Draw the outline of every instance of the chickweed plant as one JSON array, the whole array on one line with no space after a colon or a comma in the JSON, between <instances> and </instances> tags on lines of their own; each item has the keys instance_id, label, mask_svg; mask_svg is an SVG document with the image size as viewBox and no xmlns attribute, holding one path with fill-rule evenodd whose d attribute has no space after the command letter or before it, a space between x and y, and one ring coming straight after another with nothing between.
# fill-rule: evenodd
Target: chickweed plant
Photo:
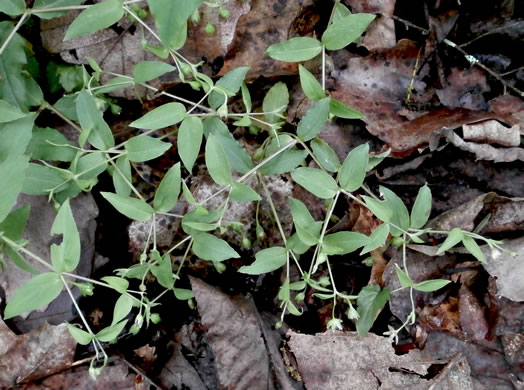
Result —
<instances>
[{"instance_id":1,"label":"chickweed plant","mask_svg":"<svg viewBox=\"0 0 524 390\"><path fill-rule=\"evenodd\" d=\"M395 192L380 186L380 198L364 184L366 174L386 157L387 153L370 157L367 143L354 148L341 163L332 148L317 136L332 117L359 119L363 114L330 97L326 87L326 52L340 50L358 39L375 16L370 14L353 14L336 0L328 25L321 38L297 37L269 46L265 54L278 61L301 62L321 56L321 81L299 64L300 84L311 105L293 132L282 131L289 98L285 83L276 83L264 98L262 110L253 110L249 87L244 81L249 67L237 67L215 82L178 52L186 40L188 20L198 23L209 7L221 8L220 18L228 18L224 1L182 0L105 0L92 5L82 5L85 0L35 0L32 8L27 8L25 0L1 0L0 11L15 20L0 22L0 246L3 266L16 266L35 275L8 301L2 318L8 319L51 303L65 288L78 311L83 327L68 325L73 338L82 345L93 344L96 354L89 372L95 377L108 360L103 343L114 341L124 331L135 334L150 323L161 321L155 309L163 295L169 293L181 300L192 300L192 291L177 287L181 268L193 257L212 262L220 271L228 259L240 257L236 250L219 236L232 224L223 220L229 201L260 202L263 195L268 201L284 245L264 248L237 271L255 276L284 268L286 276L278 294L282 311L279 327L287 314L301 316L296 303L303 300L307 289L312 289L316 297L333 302L333 313L327 327L341 330L343 319L336 316L335 306L343 308L362 336L367 333L391 292L376 285L365 286L357 295L349 295L335 285L330 259L356 252L362 255L391 243L401 248L405 261L396 271L402 287L410 291L412 311L400 329L390 329L388 335L395 340L401 329L415 322L414 290L435 291L448 284L448 280L429 280L417 283L410 278L406 255L406 244L423 242L422 237L433 232L446 237L438 249L439 254L460 243L481 262L485 260L478 241L501 251L501 243L464 230L438 231L424 228L430 215L432 198L428 185L421 188L410 212ZM158 41L155 46L143 39L141 46L163 60L137 63L131 75L108 73L90 58L89 67L78 67L80 86L54 102L45 101L43 91L28 70L27 43L18 31L29 18L51 19L73 10L81 10L66 32L64 40L99 31L114 24L124 17L130 18L145 37L146 31ZM138 221L152 220L148 243L143 247L139 263L96 281L75 274L81 251L79 234L70 208L70 199L95 188L99 177L106 170L112 177L115 192L101 192L102 197L127 218ZM117 145L103 112L115 108L105 93L138 85L172 100L137 118L129 125L137 134ZM12 210L19 194L46 195L57 210L50 234L63 236L60 244L52 244L48 260L28 250L22 236L30 206ZM293 181L327 203L326 219L316 222L303 202L290 197L289 201L295 232L286 237L266 183L268 176L287 173ZM157 187L152 202L147 202L133 184L131 164L156 159L173 146L165 138L176 133L178 156ZM94 334L73 296L71 289L76 286L83 295L91 295L94 288L109 288L121 295L116 301L111 325ZM370 236L350 231L328 232L337 201L345 197L364 206L383 222ZM201 148L205 150L205 165L212 180L221 187L216 193L197 203L186 183L191 178ZM155 219L163 214L180 218L185 237L162 253L157 248ZM180 81L203 93L197 103L155 88L147 83L169 72L176 72ZM234 137L227 125L257 128L268 136L252 156ZM68 141L57 129L35 127L36 119L44 110L53 113L78 132L77 142ZM228 112L228 99L240 93L246 111L242 113ZM164 292L150 297L143 280L152 274ZM171 213L181 195L192 206L184 216ZM207 208L208 201L220 194L227 194L221 207ZM157 138L151 135L173 125L177 129ZM289 269L294 264L301 277L292 281ZM173 273L174 252L183 254ZM129 280L140 280L139 290L131 290ZM46 271L37 271L26 259L39 263ZM127 315L135 309L135 323L128 324ZM261 225L256 221L257 236L264 235ZM213 30L203 18L203 25L210 34ZM111 77L106 83L100 83L102 74ZM255 186L245 185L253 177ZM306 166L312 160L316 167Z\"/></svg>"}]
</instances>

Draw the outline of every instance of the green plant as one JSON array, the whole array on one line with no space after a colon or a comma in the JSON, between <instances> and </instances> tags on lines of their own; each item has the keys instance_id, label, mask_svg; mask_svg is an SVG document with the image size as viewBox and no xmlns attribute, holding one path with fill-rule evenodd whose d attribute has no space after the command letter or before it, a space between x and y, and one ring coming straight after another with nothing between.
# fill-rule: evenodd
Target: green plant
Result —
<instances>
[{"instance_id":1,"label":"green plant","mask_svg":"<svg viewBox=\"0 0 524 390\"><path fill-rule=\"evenodd\" d=\"M340 304L347 308L347 317L355 321L358 332L365 335L391 293L377 286L367 286L355 296L336 288L331 267L331 258L360 250L361 256L392 241L403 248L404 265L396 270L402 286L411 290L412 312L402 327L388 332L392 337L415 320L413 290L436 291L450 281L434 280L415 283L410 278L405 253L408 242L420 243L424 234L447 235L438 252L446 251L461 242L481 262L484 258L476 240L484 241L492 248L500 249L500 243L471 232L454 229L449 232L424 229L431 211L431 193L427 186L422 187L410 214L400 198L387 188L380 188L382 200L364 185L366 174L386 157L387 153L370 157L368 144L358 146L341 162L329 145L317 136L331 117L362 118L361 113L330 97L325 88L325 50L338 50L357 40L373 19L375 15L353 14L336 0L328 26L321 39L300 36L269 47L266 54L280 61L303 61L322 55L321 83L304 66L298 66L302 89L313 104L298 124L296 132L282 132L289 97L287 87L282 81L275 84L265 96L261 113L253 110L249 89L244 80L249 68L239 66L215 82L177 52L185 43L188 19L196 20L202 0L107 0L87 7L82 0L36 0L32 8L26 8L25 0L8 0L0 3L0 11L19 18L17 23L0 22L0 119L0 173L3 185L0 191L0 245L14 264L35 275L7 304L4 315L6 319L49 303L65 288L75 305L71 289L74 285L85 295L91 295L95 287L109 288L119 293L111 325L94 334L77 305L84 329L69 325L70 332L80 344L93 343L97 355L90 366L93 377L101 370L97 359L108 360L102 343L115 340L127 325L126 317L134 308L138 313L128 332L137 333L146 324L160 320L155 308L164 294L173 293L176 298L192 302L192 291L176 287L181 271L191 255L212 262L219 271L225 268L224 260L240 257L237 251L218 235L235 224L223 220L230 200L258 203L265 195L284 245L266 248L256 253L254 262L239 269L242 274L261 274L285 267L286 277L279 291L283 321L286 314L301 315L296 303L304 299L306 289L313 289L315 297L333 301L333 314L328 326L336 330L342 323L335 310ZM67 94L54 103L46 102L39 86L28 72L26 45L18 30L29 17L52 18L74 9L83 10L69 27L64 39L92 33L110 26L125 16L131 18L140 30L146 29L158 40L158 47L143 41L143 48L172 63L150 61L137 64L130 76L105 72L94 60L90 60L90 72L85 66L63 71ZM102 196L123 215L138 221L152 220L151 229L139 263L98 281L73 274L80 257L80 241L68 201L83 191L91 191L105 170L112 176L115 192L102 192ZM129 127L145 129L144 133L117 144L103 114L105 110L119 111L105 93L139 85L173 99L131 123ZM52 245L50 262L29 251L21 238L30 208L11 209L20 193L48 196L58 210L51 234L62 235L61 245ZM267 186L267 176L288 172L296 183L327 203L327 212L324 221L316 221L301 200L289 198L295 233L287 237ZM148 202L133 184L131 163L149 161L162 155L173 145L165 140L171 133L155 138L150 135L175 124L180 159L165 174L157 189L152 202ZM338 200L343 195L372 211L383 223L370 236L348 231L329 233L328 229ZM205 151L205 164L211 177L222 188L206 199L197 202L184 180L190 177L202 146ZM186 237L162 254L157 247L155 220L162 215L180 218ZM153 87L148 82L167 73L177 71L180 81L202 92L202 98L195 103ZM228 122L267 134L267 138L252 157L233 136L227 126ZM55 129L40 129L33 124L43 110L55 114L78 132L78 144L73 144ZM246 112L230 113L227 100L239 93L242 97ZM152 274L164 291L154 297L148 296L145 278ZM193 208L183 216L171 213L181 194ZM228 193L220 207L209 209L205 204L222 193ZM146 4L155 20L156 32L142 20L148 13L141 6ZM41 264L47 271L42 274L24 260L24 255ZM173 273L171 253L183 253L177 271ZM291 263L296 266L301 276L299 280L290 280ZM265 234L256 217L256 236L262 241ZM312 261L306 265L299 257L312 251ZM129 280L140 280L139 290L129 289ZM317 168L301 166L309 158L316 162ZM327 269L328 277L317 277L319 268ZM100 82L103 73L112 77L106 84ZM245 183L253 177L257 183L253 188ZM244 236L243 246L248 249L252 243ZM206 5L220 7L223 1ZM360 197L354 194L358 191L366 193ZM204 31L212 33L208 23Z\"/></svg>"}]
</instances>

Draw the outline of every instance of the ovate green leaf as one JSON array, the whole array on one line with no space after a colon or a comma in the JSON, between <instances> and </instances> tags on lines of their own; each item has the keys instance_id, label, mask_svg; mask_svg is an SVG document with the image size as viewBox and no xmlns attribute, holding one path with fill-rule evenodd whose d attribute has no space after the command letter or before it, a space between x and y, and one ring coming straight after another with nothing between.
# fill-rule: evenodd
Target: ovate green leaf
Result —
<instances>
[{"instance_id":1,"label":"ovate green leaf","mask_svg":"<svg viewBox=\"0 0 524 390\"><path fill-rule=\"evenodd\" d=\"M318 197L324 199L329 199L335 196L338 191L338 186L333 178L322 170L314 168L298 168L290 172L293 180Z\"/></svg>"},{"instance_id":2,"label":"ovate green leaf","mask_svg":"<svg viewBox=\"0 0 524 390\"><path fill-rule=\"evenodd\" d=\"M203 125L201 119L197 117L187 117L182 123L179 128L177 143L178 152L183 163L187 170L191 172L201 147L203 132Z\"/></svg>"},{"instance_id":3,"label":"ovate green leaf","mask_svg":"<svg viewBox=\"0 0 524 390\"><path fill-rule=\"evenodd\" d=\"M114 340L121 333L124 328L126 324L127 320L125 320L118 323L112 325L103 329L96 334L96 339L100 341L101 342L110 342Z\"/></svg>"},{"instance_id":4,"label":"ovate green leaf","mask_svg":"<svg viewBox=\"0 0 524 390\"><path fill-rule=\"evenodd\" d=\"M343 103L337 100L332 98L330 101L330 113L335 116L342 118L349 119L360 119L364 117L364 114L355 109L350 107Z\"/></svg>"},{"instance_id":5,"label":"ovate green leaf","mask_svg":"<svg viewBox=\"0 0 524 390\"><path fill-rule=\"evenodd\" d=\"M67 324L69 332L76 342L82 345L87 345L93 340L95 336L94 335L83 330L73 325L69 324Z\"/></svg>"},{"instance_id":6,"label":"ovate green leaf","mask_svg":"<svg viewBox=\"0 0 524 390\"><path fill-rule=\"evenodd\" d=\"M436 254L440 254L450 249L463 240L464 236L463 231L459 228L453 228L449 233L447 237L440 247L439 248Z\"/></svg>"},{"instance_id":7,"label":"ovate green leaf","mask_svg":"<svg viewBox=\"0 0 524 390\"><path fill-rule=\"evenodd\" d=\"M12 16L16 16L20 15L24 13L26 8L25 1L23 0L2 0L0 3L0 12L2 12L8 15Z\"/></svg>"},{"instance_id":8,"label":"ovate green leaf","mask_svg":"<svg viewBox=\"0 0 524 390\"><path fill-rule=\"evenodd\" d=\"M362 250L360 254L361 255L365 254L381 246L385 245L390 229L389 225L387 223L383 223L375 229L369 237L369 241Z\"/></svg>"},{"instance_id":9,"label":"ovate green leaf","mask_svg":"<svg viewBox=\"0 0 524 390\"><path fill-rule=\"evenodd\" d=\"M134 66L133 72L133 76L136 83L140 84L157 78L169 72L176 70L175 67L165 62L157 61L143 61Z\"/></svg>"},{"instance_id":10,"label":"ovate green leaf","mask_svg":"<svg viewBox=\"0 0 524 390\"><path fill-rule=\"evenodd\" d=\"M412 287L415 284L406 272L401 269L397 264L395 270L401 286L404 288Z\"/></svg>"},{"instance_id":11,"label":"ovate green leaf","mask_svg":"<svg viewBox=\"0 0 524 390\"><path fill-rule=\"evenodd\" d=\"M112 175L113 183L115 188L115 192L119 195L127 197L130 195L132 190L129 184L132 184L132 179L131 166L127 155L123 155L118 158L115 162L116 168L113 169Z\"/></svg>"},{"instance_id":12,"label":"ovate green leaf","mask_svg":"<svg viewBox=\"0 0 524 390\"><path fill-rule=\"evenodd\" d=\"M103 118L102 114L99 110L96 103L95 98L86 91L83 91L78 94L76 101L76 112L83 131L80 137L79 142L81 147L86 140L97 149L102 150L106 150L114 146L114 139L111 130Z\"/></svg>"},{"instance_id":13,"label":"ovate green leaf","mask_svg":"<svg viewBox=\"0 0 524 390\"><path fill-rule=\"evenodd\" d=\"M261 197L250 187L244 184L236 182L232 182L232 189L230 193L230 199L236 201L244 202L257 201L261 200Z\"/></svg>"},{"instance_id":14,"label":"ovate green leaf","mask_svg":"<svg viewBox=\"0 0 524 390\"><path fill-rule=\"evenodd\" d=\"M0 123L5 123L22 118L27 115L23 113L22 113L18 107L14 106L7 102L3 100L0 100Z\"/></svg>"},{"instance_id":15,"label":"ovate green leaf","mask_svg":"<svg viewBox=\"0 0 524 390\"><path fill-rule=\"evenodd\" d=\"M217 81L216 86L223 88L228 92L227 95L234 95L239 91L249 69L250 68L245 66L236 68L227 73L223 76ZM213 91L209 96L208 101L211 108L216 109L222 105L226 102L226 98L223 93L217 91Z\"/></svg>"},{"instance_id":16,"label":"ovate green leaf","mask_svg":"<svg viewBox=\"0 0 524 390\"><path fill-rule=\"evenodd\" d=\"M68 162L72 160L76 154L76 150L66 146L54 146L57 145L72 145L72 143L61 133L55 129L34 127L32 133L32 137L27 149L27 153L30 154L33 159L55 161L61 161Z\"/></svg>"},{"instance_id":17,"label":"ovate green leaf","mask_svg":"<svg viewBox=\"0 0 524 390\"><path fill-rule=\"evenodd\" d=\"M227 157L221 145L216 139L214 135L210 135L207 140L205 150L205 159L208 170L212 178L217 184L224 185L231 184L232 180L231 168L230 168Z\"/></svg>"},{"instance_id":18,"label":"ovate green leaf","mask_svg":"<svg viewBox=\"0 0 524 390\"><path fill-rule=\"evenodd\" d=\"M196 256L204 260L215 261L223 261L232 258L240 258L239 254L225 241L207 233L200 233L194 236L193 252L194 252Z\"/></svg>"},{"instance_id":19,"label":"ovate green leaf","mask_svg":"<svg viewBox=\"0 0 524 390\"><path fill-rule=\"evenodd\" d=\"M128 153L129 160L133 162L141 162L151 160L164 154L167 150L171 148L172 144L168 142L164 142L156 138L150 137L151 136L140 135L132 138L127 141L124 146Z\"/></svg>"},{"instance_id":20,"label":"ovate green leaf","mask_svg":"<svg viewBox=\"0 0 524 390\"><path fill-rule=\"evenodd\" d=\"M392 217L389 221L397 227L390 226L391 234L395 236L402 234L402 231L397 228L399 228L405 231L409 228L410 224L410 219L408 211L404 203L395 193L388 189L380 185L379 189L384 198L384 205L390 209L393 213Z\"/></svg>"},{"instance_id":21,"label":"ovate green leaf","mask_svg":"<svg viewBox=\"0 0 524 390\"><path fill-rule=\"evenodd\" d=\"M322 42L328 50L338 50L343 48L360 37L374 18L375 18L375 15L362 13L348 15L337 20L328 27L322 36Z\"/></svg>"},{"instance_id":22,"label":"ovate green leaf","mask_svg":"<svg viewBox=\"0 0 524 390\"><path fill-rule=\"evenodd\" d=\"M324 126L328 119L330 98L328 97L320 100L316 103L307 111L305 115L300 122L297 129L297 134L303 141L307 141L312 139L316 137L322 130Z\"/></svg>"},{"instance_id":23,"label":"ovate green leaf","mask_svg":"<svg viewBox=\"0 0 524 390\"><path fill-rule=\"evenodd\" d=\"M322 51L322 44L316 39L308 37L296 37L276 44L272 45L266 50L265 54L276 60L287 62L296 62L305 61L315 57Z\"/></svg>"},{"instance_id":24,"label":"ovate green leaf","mask_svg":"<svg viewBox=\"0 0 524 390\"><path fill-rule=\"evenodd\" d=\"M62 235L62 242L60 245L54 244L51 245L51 254L53 269L57 272L70 272L74 270L78 264L80 257L80 237L74 220L69 202L67 199L62 205L59 210L51 228L51 235Z\"/></svg>"},{"instance_id":25,"label":"ovate green leaf","mask_svg":"<svg viewBox=\"0 0 524 390\"><path fill-rule=\"evenodd\" d=\"M413 285L413 289L421 291L426 292L431 292L436 291L442 288L451 282L452 281L440 279L436 279L434 280L429 280L417 283Z\"/></svg>"},{"instance_id":26,"label":"ovate green leaf","mask_svg":"<svg viewBox=\"0 0 524 390\"><path fill-rule=\"evenodd\" d=\"M464 235L462 239L462 243L471 254L479 261L483 263L487 262L486 261L485 257L481 249L474 239L468 236Z\"/></svg>"},{"instance_id":27,"label":"ovate green leaf","mask_svg":"<svg viewBox=\"0 0 524 390\"><path fill-rule=\"evenodd\" d=\"M388 300L391 292L385 287L382 291L378 285L368 285L361 290L358 296L357 301L359 318L356 322L357 333L361 336L365 336L373 324L376 318Z\"/></svg>"},{"instance_id":28,"label":"ovate green leaf","mask_svg":"<svg viewBox=\"0 0 524 390\"><path fill-rule=\"evenodd\" d=\"M410 227L414 229L420 228L424 226L428 220L430 215L432 203L432 194L426 183L419 191L411 212L410 223Z\"/></svg>"},{"instance_id":29,"label":"ovate green leaf","mask_svg":"<svg viewBox=\"0 0 524 390\"><path fill-rule=\"evenodd\" d=\"M348 155L342 165L338 178L341 188L349 192L353 192L360 188L364 181L366 175L368 163L369 145L366 143L354 148Z\"/></svg>"},{"instance_id":30,"label":"ovate green leaf","mask_svg":"<svg viewBox=\"0 0 524 390\"><path fill-rule=\"evenodd\" d=\"M4 220L9 213L22 189L26 170L28 166L28 162L29 158L25 156L18 156L0 163L0 182L3 183L0 187L0 222Z\"/></svg>"},{"instance_id":31,"label":"ovate green leaf","mask_svg":"<svg viewBox=\"0 0 524 390\"><path fill-rule=\"evenodd\" d=\"M162 179L155 194L153 203L156 211L161 212L168 212L176 205L180 193L181 177L180 163L177 163L169 169Z\"/></svg>"},{"instance_id":32,"label":"ovate green leaf","mask_svg":"<svg viewBox=\"0 0 524 390\"><path fill-rule=\"evenodd\" d=\"M305 68L301 65L299 65L299 69L300 81L302 89L305 95L310 99L314 100L318 100L323 99L326 95L325 91L323 90L321 85L313 75Z\"/></svg>"},{"instance_id":33,"label":"ovate green leaf","mask_svg":"<svg viewBox=\"0 0 524 390\"><path fill-rule=\"evenodd\" d=\"M171 126L183 120L186 116L186 111L184 106L180 103L167 103L156 108L130 124L131 127L147 129L153 130Z\"/></svg>"},{"instance_id":34,"label":"ovate green leaf","mask_svg":"<svg viewBox=\"0 0 524 390\"><path fill-rule=\"evenodd\" d=\"M0 124L0 162L13 157L21 155L25 153L31 139L32 135L33 124L36 117L36 114L30 114L25 117L6 124Z\"/></svg>"},{"instance_id":35,"label":"ovate green leaf","mask_svg":"<svg viewBox=\"0 0 524 390\"><path fill-rule=\"evenodd\" d=\"M259 275L265 273L271 272L280 268L286 264L287 258L287 249L282 247L274 247L262 250L256 253L255 258L256 258L255 262L248 266L244 266L239 269L239 272L246 274L255 275Z\"/></svg>"},{"instance_id":36,"label":"ovate green leaf","mask_svg":"<svg viewBox=\"0 0 524 390\"><path fill-rule=\"evenodd\" d=\"M131 219L139 221L145 221L151 218L154 213L154 209L150 206L143 200L129 197L125 197L117 194L106 192L101 192L101 195L107 200L121 213Z\"/></svg>"},{"instance_id":37,"label":"ovate green leaf","mask_svg":"<svg viewBox=\"0 0 524 390\"><path fill-rule=\"evenodd\" d=\"M48 195L51 190L57 188L56 193L64 188L64 186L60 186L65 180L60 172L55 169L45 166L33 163L30 162L25 173L25 177L23 184L22 192L31 195Z\"/></svg>"},{"instance_id":38,"label":"ovate green leaf","mask_svg":"<svg viewBox=\"0 0 524 390\"><path fill-rule=\"evenodd\" d=\"M337 155L331 147L323 140L319 138L316 138L311 141L310 145L313 151L313 154L318 161L324 169L331 172L335 172L339 169L341 165Z\"/></svg>"},{"instance_id":39,"label":"ovate green leaf","mask_svg":"<svg viewBox=\"0 0 524 390\"><path fill-rule=\"evenodd\" d=\"M111 26L120 20L124 14L123 5L123 0L106 0L90 7L81 12L69 27L65 35L64 40L65 41L78 36L90 34Z\"/></svg>"},{"instance_id":40,"label":"ovate green leaf","mask_svg":"<svg viewBox=\"0 0 524 390\"><path fill-rule=\"evenodd\" d=\"M368 241L368 237L366 235L356 232L341 231L341 232L334 233L325 236L323 240L323 248L325 252L329 255L340 255L349 253L354 251L366 245Z\"/></svg>"},{"instance_id":41,"label":"ovate green leaf","mask_svg":"<svg viewBox=\"0 0 524 390\"><path fill-rule=\"evenodd\" d=\"M127 316L130 312L132 308L133 304L133 300L130 296L126 294L122 294L118 299L115 304L113 312L113 319L111 325L113 325L119 322Z\"/></svg>"},{"instance_id":42,"label":"ovate green leaf","mask_svg":"<svg viewBox=\"0 0 524 390\"><path fill-rule=\"evenodd\" d=\"M265 115L266 120L270 123L277 123L282 121L281 115L286 109L289 103L289 94L288 89L286 84L282 82L278 82L269 90L264 98L263 103L263 110L266 114Z\"/></svg>"},{"instance_id":43,"label":"ovate green leaf","mask_svg":"<svg viewBox=\"0 0 524 390\"><path fill-rule=\"evenodd\" d=\"M19 288L7 304L4 314L4 319L8 319L23 313L38 309L54 300L60 293L63 287L63 284L59 274L50 272L35 276Z\"/></svg>"}]
</instances>

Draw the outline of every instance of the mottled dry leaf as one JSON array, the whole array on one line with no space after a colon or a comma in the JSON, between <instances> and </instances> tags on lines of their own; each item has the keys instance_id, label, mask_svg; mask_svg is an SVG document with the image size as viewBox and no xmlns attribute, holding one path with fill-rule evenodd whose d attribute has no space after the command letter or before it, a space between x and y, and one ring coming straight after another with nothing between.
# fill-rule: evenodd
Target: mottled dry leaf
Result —
<instances>
[{"instance_id":1,"label":"mottled dry leaf","mask_svg":"<svg viewBox=\"0 0 524 390\"><path fill-rule=\"evenodd\" d=\"M195 369L188 361L182 353L182 348L180 344L175 344L173 348L173 353L162 369L159 375L159 382L166 388L174 388L178 389L185 388L200 390L201 389L208 389Z\"/></svg>"},{"instance_id":2,"label":"mottled dry leaf","mask_svg":"<svg viewBox=\"0 0 524 390\"><path fill-rule=\"evenodd\" d=\"M491 120L469 125L463 125L462 127L464 140L501 145L507 147L518 147L520 144L520 125L516 125L509 128L506 127L499 122L494 120Z\"/></svg>"},{"instance_id":3,"label":"mottled dry leaf","mask_svg":"<svg viewBox=\"0 0 524 390\"><path fill-rule=\"evenodd\" d=\"M353 332L345 333L326 333L314 335L307 335L290 332L289 345L298 362L299 370L307 389L320 390L387 389L426 389L433 385L432 389L472 389L469 377L469 368L466 362L457 367L461 368L436 381L423 378L434 359L430 356L417 350L412 350L407 354L400 356L396 355L389 339L372 334L362 337Z\"/></svg>"},{"instance_id":4,"label":"mottled dry leaf","mask_svg":"<svg viewBox=\"0 0 524 390\"><path fill-rule=\"evenodd\" d=\"M29 241L26 248L44 259L50 260L50 245L56 242L56 238L50 235L51 227L56 216L56 213L46 196L29 196L23 194L19 196L15 209L25 204L29 204L31 208L25 231L22 238ZM83 194L71 200L71 207L79 233L81 242L81 258L76 273L83 276L89 276L92 268L92 262L94 254L94 245L96 225L95 219L98 215L98 209L91 194ZM43 325L46 320L52 324L58 324L73 317L71 302L68 294L64 291L57 299L50 304L50 309L44 315L40 312L34 312L24 316L24 321L15 321L20 331L27 332ZM0 287L4 289L7 302L19 287L30 279L32 275L22 270L9 261L7 272L0 273ZM40 265L27 256L25 256L27 262L36 268L41 269ZM75 294L79 294L75 288Z\"/></svg>"},{"instance_id":5,"label":"mottled dry leaf","mask_svg":"<svg viewBox=\"0 0 524 390\"><path fill-rule=\"evenodd\" d=\"M14 385L39 379L70 367L72 363L76 347L76 343L70 334L65 323L55 326L46 324L41 328L19 336L15 335L0 318L0 388L9 388Z\"/></svg>"},{"instance_id":6,"label":"mottled dry leaf","mask_svg":"<svg viewBox=\"0 0 524 390\"><path fill-rule=\"evenodd\" d=\"M524 264L524 238L509 240L504 240L503 248L515 252L516 256L504 252L496 251L492 251L486 246L481 247L486 257L486 261L483 265L487 272L496 279L496 283L498 291L497 294L516 302L524 302L524 290L523 286Z\"/></svg>"},{"instance_id":7,"label":"mottled dry leaf","mask_svg":"<svg viewBox=\"0 0 524 390\"><path fill-rule=\"evenodd\" d=\"M220 385L229 389L293 389L293 385L287 374L276 345L271 346L273 343L252 300L248 300L241 296L231 297L198 279L190 278L202 323L207 329L207 339L216 357L216 364Z\"/></svg>"},{"instance_id":8,"label":"mottled dry leaf","mask_svg":"<svg viewBox=\"0 0 524 390\"><path fill-rule=\"evenodd\" d=\"M484 310L476 297L466 285L462 284L459 291L459 303L460 325L462 330L466 336L474 340L482 340L486 338L489 330L487 321L485 315Z\"/></svg>"}]
</instances>

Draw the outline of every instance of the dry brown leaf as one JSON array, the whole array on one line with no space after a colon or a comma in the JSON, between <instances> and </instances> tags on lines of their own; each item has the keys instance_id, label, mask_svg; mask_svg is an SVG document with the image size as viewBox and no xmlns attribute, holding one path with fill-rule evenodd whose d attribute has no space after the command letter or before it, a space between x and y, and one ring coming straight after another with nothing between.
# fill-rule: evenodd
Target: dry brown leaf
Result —
<instances>
[{"instance_id":1,"label":"dry brown leaf","mask_svg":"<svg viewBox=\"0 0 524 390\"><path fill-rule=\"evenodd\" d=\"M459 293L459 304L460 324L461 328L465 335L473 340L481 340L485 339L489 331L487 322L484 311L479 302L469 288L462 284Z\"/></svg>"},{"instance_id":2,"label":"dry brown leaf","mask_svg":"<svg viewBox=\"0 0 524 390\"><path fill-rule=\"evenodd\" d=\"M76 347L76 342L69 333L66 324L52 326L46 323L42 328L17 336L6 325L0 318L0 388L6 388L45 377L71 367Z\"/></svg>"},{"instance_id":3,"label":"dry brown leaf","mask_svg":"<svg viewBox=\"0 0 524 390\"><path fill-rule=\"evenodd\" d=\"M507 147L518 147L520 144L520 125L515 125L510 128L503 126L499 121L492 120L482 122L469 125L464 125L462 126L464 140L501 145Z\"/></svg>"},{"instance_id":4,"label":"dry brown leaf","mask_svg":"<svg viewBox=\"0 0 524 390\"><path fill-rule=\"evenodd\" d=\"M289 345L298 362L299 370L307 389L337 390L370 389L435 389L457 390L472 389L467 362L463 360L452 370L453 374L449 373L444 377L427 380L423 377L434 360L432 357L418 350L412 350L408 353L400 356L396 355L390 341L386 338L372 334L362 337L353 332L343 333L326 333L314 335L307 335L290 332Z\"/></svg>"},{"instance_id":5,"label":"dry brown leaf","mask_svg":"<svg viewBox=\"0 0 524 390\"><path fill-rule=\"evenodd\" d=\"M224 388L239 389L293 389L292 381L288 376L278 351L278 345L273 342L253 302L241 296L231 297L198 279L190 278L192 289L194 293L202 323L207 329L207 339L216 357L216 366L220 383Z\"/></svg>"},{"instance_id":6,"label":"dry brown leaf","mask_svg":"<svg viewBox=\"0 0 524 390\"><path fill-rule=\"evenodd\" d=\"M394 14L396 0L349 0L348 3L351 7L354 13L374 13L379 14L367 29L365 34L361 39L361 44L370 50L380 48L390 48L395 46L396 40L394 21L390 16Z\"/></svg>"}]
</instances>

